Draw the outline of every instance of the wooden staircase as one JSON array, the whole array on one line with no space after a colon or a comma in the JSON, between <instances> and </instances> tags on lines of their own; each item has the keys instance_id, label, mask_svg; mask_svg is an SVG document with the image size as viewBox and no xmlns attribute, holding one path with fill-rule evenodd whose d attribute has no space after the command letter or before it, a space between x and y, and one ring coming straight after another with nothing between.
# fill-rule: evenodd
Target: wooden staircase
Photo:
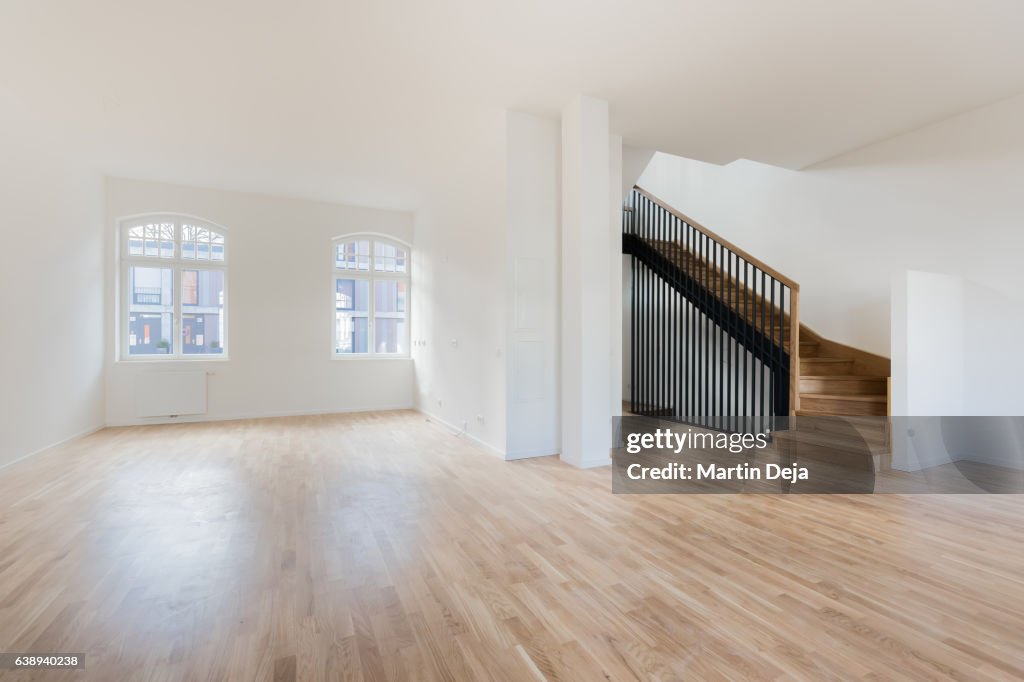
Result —
<instances>
[{"instance_id":1,"label":"wooden staircase","mask_svg":"<svg viewBox=\"0 0 1024 682\"><path fill-rule=\"evenodd\" d=\"M742 380L738 375L740 364L720 370L720 363L736 362L744 353L772 373L772 387L780 382L788 399L774 391L772 403L783 410L774 414L807 417L874 417L888 415L889 359L823 338L798 320L799 284L637 187L624 215L623 252L632 255L644 274L634 281L634 320L634 353L639 344L643 356L633 364L634 385L638 379L642 385L632 402L639 413L663 416L745 416L769 414L762 405L747 401L747 360L742 361ZM674 297L679 296L708 321L694 336L691 314ZM685 382L696 379L705 392L705 399L688 400ZM663 346L682 356L665 360L657 356ZM678 373L665 383L659 373L667 370ZM708 381L719 382L711 390L711 400L706 399ZM715 390L726 395L716 406ZM642 319L635 318L643 305L647 311ZM744 348L739 353L723 337ZM730 402L741 389L743 400ZM699 363L691 380L692 360ZM706 357L712 366L709 380ZM715 325L709 336L705 325ZM693 405L707 411L695 413Z\"/></svg>"},{"instance_id":2,"label":"wooden staircase","mask_svg":"<svg viewBox=\"0 0 1024 682\"><path fill-rule=\"evenodd\" d=\"M884 416L888 414L888 382L890 374L890 359L825 339L801 323L798 354L799 372L798 397L794 412L797 416ZM715 300L750 324L771 327L767 334L789 354L791 350L791 338L781 333L791 325L790 315L773 302L757 295L751 287L720 267L706 262L677 242L660 240L649 240L649 245L688 276L699 281Z\"/></svg>"},{"instance_id":3,"label":"wooden staircase","mask_svg":"<svg viewBox=\"0 0 1024 682\"><path fill-rule=\"evenodd\" d=\"M888 414L888 386L890 374L890 363L889 359L825 339L802 324L799 346L799 377L798 400L795 411L796 416L884 416Z\"/></svg>"}]
</instances>

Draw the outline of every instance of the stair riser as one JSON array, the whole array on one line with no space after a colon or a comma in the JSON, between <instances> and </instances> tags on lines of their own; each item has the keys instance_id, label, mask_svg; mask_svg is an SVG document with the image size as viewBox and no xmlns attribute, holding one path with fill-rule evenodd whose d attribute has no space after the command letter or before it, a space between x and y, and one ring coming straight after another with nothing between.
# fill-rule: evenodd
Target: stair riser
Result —
<instances>
[{"instance_id":1,"label":"stair riser","mask_svg":"<svg viewBox=\"0 0 1024 682\"><path fill-rule=\"evenodd\" d=\"M810 393L854 395L886 395L886 380L877 378L851 379L844 378L833 380L816 378L812 379L800 377L800 391Z\"/></svg>"},{"instance_id":2,"label":"stair riser","mask_svg":"<svg viewBox=\"0 0 1024 682\"><path fill-rule=\"evenodd\" d=\"M852 400L812 398L805 395L800 395L800 409L808 410L825 415L847 415L884 416L886 412L886 404L882 402L869 402Z\"/></svg>"},{"instance_id":3,"label":"stair riser","mask_svg":"<svg viewBox=\"0 0 1024 682\"><path fill-rule=\"evenodd\" d=\"M841 362L827 362L811 358L800 358L800 371L801 375L849 375L853 374L854 364L853 360Z\"/></svg>"},{"instance_id":4,"label":"stair riser","mask_svg":"<svg viewBox=\"0 0 1024 682\"><path fill-rule=\"evenodd\" d=\"M779 447L779 452L783 452L793 461L806 463L810 460L830 463L834 465L854 470L867 471L874 470L874 462L873 453L867 451L858 453L852 452L839 448L816 444L800 443L794 447L790 445Z\"/></svg>"},{"instance_id":5,"label":"stair riser","mask_svg":"<svg viewBox=\"0 0 1024 682\"><path fill-rule=\"evenodd\" d=\"M796 429L800 432L809 432L827 437L850 438L855 434L870 446L881 445L888 442L887 423L883 420L870 424L851 424L838 418L824 417L820 418L804 416L798 416L795 422Z\"/></svg>"},{"instance_id":6,"label":"stair riser","mask_svg":"<svg viewBox=\"0 0 1024 682\"><path fill-rule=\"evenodd\" d=\"M799 345L800 354L802 358L811 358L815 357L820 347L820 344L814 343L801 342Z\"/></svg>"}]
</instances>

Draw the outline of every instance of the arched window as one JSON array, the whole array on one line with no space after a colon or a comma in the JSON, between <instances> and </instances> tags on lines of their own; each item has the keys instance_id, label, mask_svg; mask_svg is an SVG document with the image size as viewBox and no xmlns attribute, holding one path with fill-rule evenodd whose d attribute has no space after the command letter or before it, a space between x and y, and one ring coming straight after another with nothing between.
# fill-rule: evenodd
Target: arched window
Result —
<instances>
[{"instance_id":1,"label":"arched window","mask_svg":"<svg viewBox=\"0 0 1024 682\"><path fill-rule=\"evenodd\" d=\"M335 299L333 344L335 357L370 356L406 356L409 352L410 250L408 246L393 240L373 235L350 235L335 239L333 245L334 274L333 285Z\"/></svg>"},{"instance_id":2,"label":"arched window","mask_svg":"<svg viewBox=\"0 0 1024 682\"><path fill-rule=\"evenodd\" d=\"M227 357L226 249L224 228L191 217L168 215L128 218L120 222L120 259L121 291L119 331L122 359L171 359Z\"/></svg>"}]
</instances>

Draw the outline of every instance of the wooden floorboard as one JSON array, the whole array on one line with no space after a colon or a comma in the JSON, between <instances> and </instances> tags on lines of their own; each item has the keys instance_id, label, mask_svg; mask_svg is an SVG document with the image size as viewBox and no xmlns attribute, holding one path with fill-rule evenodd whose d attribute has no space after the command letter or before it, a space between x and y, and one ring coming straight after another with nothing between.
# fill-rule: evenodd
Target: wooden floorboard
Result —
<instances>
[{"instance_id":1,"label":"wooden floorboard","mask_svg":"<svg viewBox=\"0 0 1024 682\"><path fill-rule=\"evenodd\" d=\"M0 651L85 652L85 671L0 673L2 680L740 680L906 679L1005 680L1024 676L1024 496L612 495L609 468L580 471L549 457L507 463L410 411L109 429L0 470Z\"/></svg>"}]
</instances>

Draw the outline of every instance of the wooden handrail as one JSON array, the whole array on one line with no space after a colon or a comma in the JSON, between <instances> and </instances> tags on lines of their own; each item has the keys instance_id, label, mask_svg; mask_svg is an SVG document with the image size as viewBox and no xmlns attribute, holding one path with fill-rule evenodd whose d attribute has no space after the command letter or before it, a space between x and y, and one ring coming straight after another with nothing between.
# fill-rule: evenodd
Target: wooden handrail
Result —
<instances>
[{"instance_id":1,"label":"wooden handrail","mask_svg":"<svg viewBox=\"0 0 1024 682\"><path fill-rule=\"evenodd\" d=\"M737 254L748 262L759 268L772 277L789 287L795 292L800 290L799 284L732 243L672 207L665 202L639 186L634 185L634 189L664 210L672 214L677 218L706 235L726 248Z\"/></svg>"}]
</instances>

